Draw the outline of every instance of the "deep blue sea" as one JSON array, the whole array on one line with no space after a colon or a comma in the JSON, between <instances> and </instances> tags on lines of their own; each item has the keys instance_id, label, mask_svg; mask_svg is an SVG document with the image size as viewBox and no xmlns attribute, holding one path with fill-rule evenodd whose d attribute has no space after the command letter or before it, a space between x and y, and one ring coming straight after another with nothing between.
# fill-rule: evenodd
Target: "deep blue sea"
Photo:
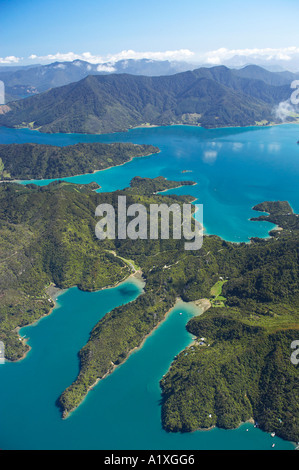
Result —
<instances>
[{"instance_id":1,"label":"deep blue sea","mask_svg":"<svg viewBox=\"0 0 299 470\"><path fill-rule=\"evenodd\" d=\"M159 380L167 371L175 355L187 346L192 338L184 327L195 311L187 304L177 305L160 326L145 342L141 349L133 353L128 360L94 388L80 407L67 420L62 420L55 402L59 395L77 376L79 363L77 353L86 342L93 326L109 311L117 306L134 300L142 291L142 287L130 280L115 288L92 293L85 293L73 288L60 295L53 313L36 324L22 329L21 334L26 336L31 349L25 359L19 362L0 365L0 449L104 449L108 450L127 449L271 449L274 442L274 449L293 449L293 445L245 423L238 430L228 431L216 429L188 434L168 434L161 429ZM101 185L101 191L111 191L126 187L134 176L156 177L160 175L177 180L194 180L198 185L169 191L179 194L190 194L204 205L204 225L207 233L215 234L234 242L246 241L253 236L266 237L273 225L248 221L257 214L251 209L255 204L267 200L288 200L295 211L299 210L298 178L299 174L299 127L294 124L267 128L245 128L206 130L201 128L177 126L134 130L124 133L97 136L91 135L41 134L35 131L0 128L0 143L36 142L57 145L67 145L79 142L130 142L155 145L162 149L160 153L149 157L137 158L123 166L83 176L64 179L79 183L95 181ZM37 184L48 184L46 180Z\"/></svg>"}]
</instances>

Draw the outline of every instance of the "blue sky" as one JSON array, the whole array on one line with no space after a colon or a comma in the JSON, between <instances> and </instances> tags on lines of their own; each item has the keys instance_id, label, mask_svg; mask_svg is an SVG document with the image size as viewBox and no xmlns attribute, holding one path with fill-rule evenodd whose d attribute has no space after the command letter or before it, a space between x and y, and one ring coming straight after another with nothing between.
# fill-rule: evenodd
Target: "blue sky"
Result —
<instances>
[{"instance_id":1,"label":"blue sky","mask_svg":"<svg viewBox=\"0 0 299 470\"><path fill-rule=\"evenodd\" d=\"M75 58L89 52L91 60L95 62L99 59L130 57L128 53L119 54L130 49L132 58L139 53L154 53L153 58L168 58L166 51L173 51L173 58L197 61L204 61L229 55L230 51L237 51L246 49L263 51L270 48L283 54L290 53L289 47L297 47L299 54L299 30L298 26L299 8L299 0L252 0L248 2L237 0L153 0L147 1L123 0L0 0L0 63L28 63Z\"/></svg>"}]
</instances>

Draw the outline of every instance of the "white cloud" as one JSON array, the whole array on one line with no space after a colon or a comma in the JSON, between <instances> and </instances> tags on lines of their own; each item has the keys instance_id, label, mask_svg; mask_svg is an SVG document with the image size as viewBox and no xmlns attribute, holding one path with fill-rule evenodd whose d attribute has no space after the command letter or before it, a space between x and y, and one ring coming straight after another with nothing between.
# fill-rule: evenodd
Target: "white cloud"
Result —
<instances>
[{"instance_id":1,"label":"white cloud","mask_svg":"<svg viewBox=\"0 0 299 470\"><path fill-rule=\"evenodd\" d=\"M253 59L263 59L267 61L274 60L278 60L286 62L292 60L295 56L299 54L299 47L291 46L293 47L279 48L272 48L234 49L220 48L216 50L207 52L201 55L201 59L204 63L211 64L220 64L227 60L231 59L235 56L240 56L245 58L249 57Z\"/></svg>"},{"instance_id":2,"label":"white cloud","mask_svg":"<svg viewBox=\"0 0 299 470\"><path fill-rule=\"evenodd\" d=\"M216 160L218 156L218 152L216 151L205 151L203 157L204 162L209 163L214 163Z\"/></svg>"},{"instance_id":3,"label":"white cloud","mask_svg":"<svg viewBox=\"0 0 299 470\"><path fill-rule=\"evenodd\" d=\"M279 61L286 65L290 64L292 60L299 59L299 47L292 46L283 48L258 48L230 49L222 47L218 49L200 53L195 53L188 49L183 49L163 51L143 51L139 52L131 49L121 51L117 53L104 55L93 54L90 52L76 53L71 51L66 53L58 52L54 54L49 54L41 56L34 54L30 55L28 59L39 63L48 63L56 61L60 62L85 61L95 65L107 64L112 67L117 61L134 59L132 60L146 59L149 61L158 60L181 61L200 63L208 65L219 65L237 56L246 63L249 59L254 63L262 60L264 62ZM0 64L6 64L17 63L25 59L13 56L4 58L0 58Z\"/></svg>"},{"instance_id":4,"label":"white cloud","mask_svg":"<svg viewBox=\"0 0 299 470\"><path fill-rule=\"evenodd\" d=\"M73 52L63 53L57 52L59 53L54 54L50 54L43 56L38 56L34 54L30 55L28 59L41 62L51 62L55 61L62 62L70 62L78 60L83 60L92 63L100 63L97 61L101 61L102 58L99 56L94 56L88 52L80 54L77 54ZM78 65L80 65L79 62Z\"/></svg>"},{"instance_id":5,"label":"white cloud","mask_svg":"<svg viewBox=\"0 0 299 470\"><path fill-rule=\"evenodd\" d=\"M67 67L63 64L62 63L58 64L54 67L60 69L64 69Z\"/></svg>"},{"instance_id":6,"label":"white cloud","mask_svg":"<svg viewBox=\"0 0 299 470\"><path fill-rule=\"evenodd\" d=\"M137 59L162 60L168 60L172 61L179 60L187 60L194 56L193 52L187 49L181 49L172 51L156 52L151 51L145 52L139 52L132 50L125 50L115 54L111 54L104 56L94 55L89 52L85 52L81 54L74 53L74 52L50 54L43 56L39 56L32 54L28 59L43 62L60 61L58 62L81 60L94 64L103 64L108 62L110 66L120 60Z\"/></svg>"},{"instance_id":7,"label":"white cloud","mask_svg":"<svg viewBox=\"0 0 299 470\"><path fill-rule=\"evenodd\" d=\"M108 72L110 73L116 71L116 68L111 65L110 65L101 64L97 66L97 71L100 72Z\"/></svg>"},{"instance_id":8,"label":"white cloud","mask_svg":"<svg viewBox=\"0 0 299 470\"><path fill-rule=\"evenodd\" d=\"M8 56L4 58L1 58L0 56L0 64L10 64L17 63L21 60L22 60L21 58L13 56Z\"/></svg>"},{"instance_id":9,"label":"white cloud","mask_svg":"<svg viewBox=\"0 0 299 470\"><path fill-rule=\"evenodd\" d=\"M221 149L223 145L221 142L212 141L209 145L214 148L216 148Z\"/></svg>"},{"instance_id":10,"label":"white cloud","mask_svg":"<svg viewBox=\"0 0 299 470\"><path fill-rule=\"evenodd\" d=\"M234 144L233 142L233 146L232 148L234 152L237 152L242 150L244 145L243 143L239 142L235 142Z\"/></svg>"},{"instance_id":11,"label":"white cloud","mask_svg":"<svg viewBox=\"0 0 299 470\"><path fill-rule=\"evenodd\" d=\"M298 113L298 109L291 104L290 99L286 101L280 102L279 104L274 110L275 117L283 122L284 122L288 119L287 118L293 115Z\"/></svg>"},{"instance_id":12,"label":"white cloud","mask_svg":"<svg viewBox=\"0 0 299 470\"><path fill-rule=\"evenodd\" d=\"M273 143L268 145L268 152L271 153L276 153L281 150L281 144L279 143L275 143L275 142Z\"/></svg>"},{"instance_id":13,"label":"white cloud","mask_svg":"<svg viewBox=\"0 0 299 470\"><path fill-rule=\"evenodd\" d=\"M180 49L180 50L157 52L147 51L149 52L137 52L133 50L126 50L116 54L107 56L109 62L116 62L120 60L137 59L162 60L168 60L172 61L179 60L187 60L194 56L194 52L187 49Z\"/></svg>"}]
</instances>

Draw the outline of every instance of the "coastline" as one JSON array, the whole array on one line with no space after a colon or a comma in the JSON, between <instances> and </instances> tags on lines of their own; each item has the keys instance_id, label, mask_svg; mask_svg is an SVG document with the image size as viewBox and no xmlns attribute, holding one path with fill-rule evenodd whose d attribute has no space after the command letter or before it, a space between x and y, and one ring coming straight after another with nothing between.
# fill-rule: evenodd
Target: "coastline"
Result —
<instances>
[{"instance_id":1,"label":"coastline","mask_svg":"<svg viewBox=\"0 0 299 470\"><path fill-rule=\"evenodd\" d=\"M132 352L133 353L135 349L141 349L142 346L143 348L143 344L147 337L145 337L141 345L135 348L130 352L128 358ZM102 289L105 289L114 287L116 286L107 286ZM131 276L133 277L135 276L131 273L128 278L125 279L125 280L130 278ZM47 314L43 316L48 316L52 311L54 308L53 306L53 309ZM108 375L114 371L114 368L111 372L107 373L107 375ZM117 285L121 284L121 283L125 281L120 281ZM153 330L149 333L148 337L149 336L150 336ZM102 170L97 170L100 171L104 171ZM111 365L113 364L114 367L114 365L112 362ZM91 388L92 389L94 386L91 387ZM103 379L105 377L104 375ZM123 165L126 163L122 164ZM167 191L169 190L164 190ZM102 290L101 288L100 290ZM100 378L99 380L101 380ZM240 424L242 424L241 422Z\"/></svg>"},{"instance_id":2,"label":"coastline","mask_svg":"<svg viewBox=\"0 0 299 470\"><path fill-rule=\"evenodd\" d=\"M254 124L249 125L245 126L236 125L228 126L206 127L199 124L193 124L175 123L163 125L140 125L129 128L127 131L119 131L122 132L128 132L135 129L142 129L159 128L179 126L184 127L188 127L201 128L206 130L229 129L234 129L232 128L241 129L256 128L260 129L263 128L267 128L284 125L288 125L292 124L299 125L299 120L292 122L283 122L279 123L271 122L262 125ZM110 132L113 134L118 132Z\"/></svg>"},{"instance_id":3,"label":"coastline","mask_svg":"<svg viewBox=\"0 0 299 470\"><path fill-rule=\"evenodd\" d=\"M61 177L56 179L56 180L60 180L66 178L81 177L79 176L93 175L100 172L108 170L113 168L117 168L123 166L137 158L142 158L147 157L152 155L156 155L160 153L161 151L159 148L158 152L146 154L147 155L129 157L131 158L125 162L118 165L112 165L108 167L96 170L95 170L91 173L86 173L68 176ZM39 180L35 180L38 181L43 181L43 179ZM21 181L27 181L25 180L18 180ZM137 144L132 144L135 145L139 145ZM32 180L27 180L30 181Z\"/></svg>"},{"instance_id":4,"label":"coastline","mask_svg":"<svg viewBox=\"0 0 299 470\"><path fill-rule=\"evenodd\" d=\"M143 281L143 273L140 269L133 272L131 274L120 281L113 285L106 286L99 289L96 289L95 292L104 291L102 290L111 289L118 287L125 282L133 279L137 282L135 283L145 284L145 281Z\"/></svg>"},{"instance_id":5,"label":"coastline","mask_svg":"<svg viewBox=\"0 0 299 470\"><path fill-rule=\"evenodd\" d=\"M193 316L201 315L210 308L211 305L209 299L201 299L191 302L185 302L179 297L177 297L172 307L166 312L164 316L161 320L142 340L140 344L132 349L122 363L118 364L111 363L112 367L101 377L96 380L88 389L83 399L78 406L68 412L64 411L61 419L67 419L84 401L87 397L88 394L98 383L106 378L110 375L119 367L125 363L131 356L133 354L142 348L146 340L165 322L168 316L171 312L177 305L181 303L185 303L189 305L194 305L194 307L199 312Z\"/></svg>"},{"instance_id":6,"label":"coastline","mask_svg":"<svg viewBox=\"0 0 299 470\"><path fill-rule=\"evenodd\" d=\"M225 429L225 430L229 431L230 430L236 430L240 428L243 425L247 424L247 423L255 426L256 428L256 423L253 417L251 417L246 421L244 422L240 422L239 425L234 428ZM217 428L218 427L215 425L212 426L207 428L199 428L196 430L191 432L194 432L192 433L199 432L205 432L210 431ZM222 429L224 428L218 428L218 429ZM265 430L264 432L266 432Z\"/></svg>"},{"instance_id":7,"label":"coastline","mask_svg":"<svg viewBox=\"0 0 299 470\"><path fill-rule=\"evenodd\" d=\"M164 190L155 192L156 193L152 193L156 195L157 194L164 193L172 190L182 188L182 187L195 186L199 184L196 182L192 183L194 184L188 185L181 184L172 188L168 188ZM196 198L191 201L192 202L193 202L199 198ZM165 178L166 180L168 179L166 178ZM186 180L181 180L184 181Z\"/></svg>"},{"instance_id":8,"label":"coastline","mask_svg":"<svg viewBox=\"0 0 299 470\"><path fill-rule=\"evenodd\" d=\"M244 126L236 125L227 126L207 127L197 124L190 124L176 123L161 125L153 125L155 124L145 125L143 124L131 127L121 130L102 133L88 133L62 132L50 133L40 132L39 128L33 128L29 126L17 127L0 126L7 129L20 130L27 130L40 133L38 134L55 135L88 135L95 136L110 135L127 132L137 129L165 128L168 127L186 127L201 128L207 130L234 129L257 129L268 128L286 125L299 125L299 120L291 122L283 122L277 123L273 122L261 125L255 124L248 125Z\"/></svg>"},{"instance_id":9,"label":"coastline","mask_svg":"<svg viewBox=\"0 0 299 470\"><path fill-rule=\"evenodd\" d=\"M17 333L22 344L28 348L24 353L19 359L13 361L6 359L4 360L11 363L17 363L25 359L27 355L32 349L27 343L30 338L25 338L20 336L20 330L24 328L30 327L35 325L44 318L49 317L57 306L57 298L62 294L68 290L66 289L62 289L58 288L53 284L49 285L51 286L45 288L45 291L54 304L49 311L49 312L43 315L38 319L29 324L25 325L21 327L17 327L12 331Z\"/></svg>"},{"instance_id":10,"label":"coastline","mask_svg":"<svg viewBox=\"0 0 299 470\"><path fill-rule=\"evenodd\" d=\"M17 327L12 331L17 333L19 337L19 341L21 341L23 345L27 347L27 349L21 357L15 360L4 359L6 362L17 363L25 359L27 355L32 349L27 343L30 338L25 338L20 336L20 330L24 328L30 327L35 325L44 318L45 318L51 315L57 306L57 301L58 297L73 287L78 287L76 286L71 286L70 288L64 289L57 288L54 284L52 284L45 289L49 297L53 301L54 305L49 311L49 312L43 315L38 319L29 324L25 325L21 327ZM96 292L108 289L112 289L118 287L123 283L133 278L140 287L144 287L145 283L143 280L142 274L143 274L141 270L137 270L122 280L118 282L114 285L106 286L102 288L96 290Z\"/></svg>"},{"instance_id":11,"label":"coastline","mask_svg":"<svg viewBox=\"0 0 299 470\"><path fill-rule=\"evenodd\" d=\"M28 179L23 179L5 180L1 180L0 183L14 183L21 184L26 182L39 181L49 181L49 183L55 181L62 181L66 179L67 178L72 178L90 175L94 175L94 174L114 168L117 168L123 166L137 158L142 158L150 156L159 154L161 151L159 148L158 152L146 154L147 155L129 157L131 158L125 162L118 165L112 165L108 167L96 170L95 170L91 173L85 173L54 178ZM95 190L96 191L101 188L101 186ZM135 145L139 145L137 144L132 144Z\"/></svg>"},{"instance_id":12,"label":"coastline","mask_svg":"<svg viewBox=\"0 0 299 470\"><path fill-rule=\"evenodd\" d=\"M175 307L181 300L178 296L173 306L166 312L163 318L143 339L141 343L130 351L125 359L122 363L118 364L111 363L112 367L101 377L99 378L88 388L86 393L79 405L68 412L64 411L61 419L67 419L84 401L86 399L89 392L94 389L94 388L98 383L106 378L110 375L119 367L125 363L131 356L135 352L141 349L145 342L148 337L150 337L153 332L157 330L160 325L165 321L168 315Z\"/></svg>"}]
</instances>

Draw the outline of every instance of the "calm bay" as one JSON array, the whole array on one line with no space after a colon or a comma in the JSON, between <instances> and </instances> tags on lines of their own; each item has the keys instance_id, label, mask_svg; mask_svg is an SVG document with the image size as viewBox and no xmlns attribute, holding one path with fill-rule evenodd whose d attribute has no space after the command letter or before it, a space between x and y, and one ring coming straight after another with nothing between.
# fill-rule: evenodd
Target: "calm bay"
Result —
<instances>
[{"instance_id":1,"label":"calm bay","mask_svg":"<svg viewBox=\"0 0 299 470\"><path fill-rule=\"evenodd\" d=\"M5 449L258 449L270 449L275 442L275 449L293 449L293 444L271 436L246 423L236 430L228 431L216 429L188 434L168 434L162 430L159 381L167 371L175 355L187 346L192 339L184 326L194 313L190 305L178 304L160 326L128 360L94 388L79 408L67 420L62 420L55 402L59 395L76 377L79 366L77 352L87 341L92 327L109 311L117 306L134 300L143 291L141 286L130 280L115 288L92 293L81 292L75 287L61 294L53 313L36 324L22 329L21 334L27 336L31 349L25 359L17 363L6 363L0 367L0 448ZM160 154L136 159L124 165L92 174L63 179L76 183L97 182L101 187L100 191L112 191L126 187L134 176L155 177L161 175L174 180L194 180L198 185L169 191L178 194L190 194L204 205L204 223L207 234L216 234L232 242L248 241L251 236L266 237L273 224L252 222L249 218L256 215L251 207L266 200L288 200L295 211L299 211L299 194L297 189L299 169L298 125L285 125L265 128L242 128L208 130L192 127L174 126L162 128L135 129L125 133L102 135L54 134L41 134L35 131L0 128L0 143L34 142L56 145L68 145L80 142L128 142L157 145L161 150ZM33 181L37 184L48 184L49 181Z\"/></svg>"}]
</instances>

